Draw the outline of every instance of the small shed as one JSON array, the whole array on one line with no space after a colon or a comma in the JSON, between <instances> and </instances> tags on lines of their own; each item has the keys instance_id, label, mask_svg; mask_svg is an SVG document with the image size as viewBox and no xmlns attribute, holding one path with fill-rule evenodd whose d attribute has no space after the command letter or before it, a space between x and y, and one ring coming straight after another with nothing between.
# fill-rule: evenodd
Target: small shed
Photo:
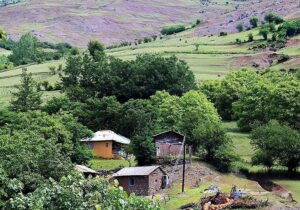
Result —
<instances>
[{"instance_id":1,"label":"small shed","mask_svg":"<svg viewBox=\"0 0 300 210\"><path fill-rule=\"evenodd\" d=\"M91 175L92 176L96 176L100 174L98 172L83 165L75 165L75 169L80 172L82 173L87 177Z\"/></svg>"},{"instance_id":2,"label":"small shed","mask_svg":"<svg viewBox=\"0 0 300 210\"><path fill-rule=\"evenodd\" d=\"M156 151L156 156L159 157L172 155L176 156L180 154L180 152L183 153L183 149L184 135L174 131L166 131L164 132L153 136L153 139L155 143Z\"/></svg>"},{"instance_id":3,"label":"small shed","mask_svg":"<svg viewBox=\"0 0 300 210\"><path fill-rule=\"evenodd\" d=\"M141 195L145 196L152 195L158 192L159 190L164 189L169 185L169 180L167 174L162 170L160 166L146 166L144 167L132 167L124 168L117 172L118 173L113 174L113 177L118 180L120 186L129 194L134 193L137 195Z\"/></svg>"}]
</instances>

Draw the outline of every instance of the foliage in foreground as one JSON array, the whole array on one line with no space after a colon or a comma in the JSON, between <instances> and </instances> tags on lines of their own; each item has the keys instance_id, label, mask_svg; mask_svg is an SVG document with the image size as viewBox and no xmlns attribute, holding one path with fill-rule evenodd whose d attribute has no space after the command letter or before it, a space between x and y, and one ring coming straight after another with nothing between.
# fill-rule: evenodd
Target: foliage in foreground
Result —
<instances>
[{"instance_id":1,"label":"foliage in foreground","mask_svg":"<svg viewBox=\"0 0 300 210\"><path fill-rule=\"evenodd\" d=\"M84 163L92 156L80 143L80 139L91 135L91 132L85 127L80 124L73 118L69 115L63 114L50 116L44 113L34 112L16 114L4 110L0 112L0 154L1 164L3 168L7 173L10 178L16 178L23 183L25 192L32 191L42 184L46 179L51 178L58 180L67 174L72 167L71 162Z\"/></svg>"},{"instance_id":2,"label":"foliage in foreground","mask_svg":"<svg viewBox=\"0 0 300 210\"><path fill-rule=\"evenodd\" d=\"M26 194L20 193L22 190L22 184L16 180L12 180L8 179L4 172L0 168L0 182L5 187L1 197L0 193L0 207L10 210L25 210L29 209L50 210L57 210L74 209L83 210L87 209L92 210L96 209L109 210L120 210L124 209L143 210L159 210L160 208L157 203L146 198L143 198L132 195L128 196L127 193L117 186L117 183L113 186L103 179L99 178L91 178L85 179L80 175L74 172L69 175L62 177L60 181L56 181L51 178L33 192ZM12 193L12 198L8 200L3 200L5 192L7 194Z\"/></svg>"}]
</instances>

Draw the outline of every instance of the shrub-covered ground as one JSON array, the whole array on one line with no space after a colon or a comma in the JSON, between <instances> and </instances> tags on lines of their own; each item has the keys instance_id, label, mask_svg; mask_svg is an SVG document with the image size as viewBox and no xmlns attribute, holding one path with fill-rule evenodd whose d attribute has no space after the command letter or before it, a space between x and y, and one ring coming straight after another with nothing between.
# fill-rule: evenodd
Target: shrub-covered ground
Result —
<instances>
[{"instance_id":1,"label":"shrub-covered ground","mask_svg":"<svg viewBox=\"0 0 300 210\"><path fill-rule=\"evenodd\" d=\"M272 11L282 16L287 16L291 18L300 16L298 10L294 9L298 7L298 0L265 0L261 1L257 0L238 1L232 0L221 0L199 1L194 0L164 1L145 1L139 0L135 1L95 0L88 1L70 0L63 1L57 0L47 1L31 0L24 3L1 8L0 9L1 16L0 25L6 29L11 37L16 37L29 31L31 31L39 37L42 41L57 42L67 42L73 45L77 45L84 47L90 39L99 39L108 44L124 41L139 39L150 36L154 34L159 34L160 29L165 26L173 24L179 24L190 25L197 19L202 19L203 21L192 36L217 34L221 31L236 32L236 25L240 22L247 24L250 16L258 16L261 20L264 13Z\"/></svg>"}]
</instances>

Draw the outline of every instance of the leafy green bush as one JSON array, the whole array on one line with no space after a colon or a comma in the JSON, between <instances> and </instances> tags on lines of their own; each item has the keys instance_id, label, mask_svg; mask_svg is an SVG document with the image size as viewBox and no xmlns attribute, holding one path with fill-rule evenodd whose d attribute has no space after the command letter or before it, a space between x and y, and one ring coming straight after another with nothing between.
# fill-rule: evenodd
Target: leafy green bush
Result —
<instances>
[{"instance_id":1,"label":"leafy green bush","mask_svg":"<svg viewBox=\"0 0 300 210\"><path fill-rule=\"evenodd\" d=\"M285 54L281 54L280 56L279 54L278 63L282 63L288 61L290 58L290 56Z\"/></svg>"},{"instance_id":2,"label":"leafy green bush","mask_svg":"<svg viewBox=\"0 0 300 210\"><path fill-rule=\"evenodd\" d=\"M229 34L226 32L220 32L220 36L227 36Z\"/></svg>"},{"instance_id":3,"label":"leafy green bush","mask_svg":"<svg viewBox=\"0 0 300 210\"><path fill-rule=\"evenodd\" d=\"M300 34L300 20L290 20L292 21L287 21L282 24L283 25L278 28L278 32L280 35L280 37L290 37Z\"/></svg>"},{"instance_id":4,"label":"leafy green bush","mask_svg":"<svg viewBox=\"0 0 300 210\"><path fill-rule=\"evenodd\" d=\"M254 37L252 33L249 33L248 36L248 41L251 42L254 40Z\"/></svg>"},{"instance_id":5,"label":"leafy green bush","mask_svg":"<svg viewBox=\"0 0 300 210\"><path fill-rule=\"evenodd\" d=\"M13 67L13 65L6 56L2 55L1 57L0 55L0 70L8 69Z\"/></svg>"},{"instance_id":6,"label":"leafy green bush","mask_svg":"<svg viewBox=\"0 0 300 210\"><path fill-rule=\"evenodd\" d=\"M265 25L261 26L261 27L259 31L259 35L263 36L263 39L266 40L268 39L268 35L270 31L269 26L268 25Z\"/></svg>"},{"instance_id":7,"label":"leafy green bush","mask_svg":"<svg viewBox=\"0 0 300 210\"><path fill-rule=\"evenodd\" d=\"M258 26L258 21L259 21L258 17L255 16L250 19L250 23L254 29L255 28Z\"/></svg>"},{"instance_id":8,"label":"leafy green bush","mask_svg":"<svg viewBox=\"0 0 300 210\"><path fill-rule=\"evenodd\" d=\"M161 34L164 35L170 35L181 32L186 30L185 26L181 25L175 25L173 26L169 26L165 27L161 30Z\"/></svg>"},{"instance_id":9,"label":"leafy green bush","mask_svg":"<svg viewBox=\"0 0 300 210\"><path fill-rule=\"evenodd\" d=\"M236 27L236 29L239 31L237 32L242 32L244 29L244 25L241 23L239 23Z\"/></svg>"}]
</instances>

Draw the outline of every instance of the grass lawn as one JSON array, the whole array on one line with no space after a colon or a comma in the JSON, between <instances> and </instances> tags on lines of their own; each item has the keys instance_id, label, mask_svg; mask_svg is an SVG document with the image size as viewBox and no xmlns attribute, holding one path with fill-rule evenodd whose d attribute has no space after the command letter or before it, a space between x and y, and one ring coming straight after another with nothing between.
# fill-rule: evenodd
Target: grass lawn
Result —
<instances>
[{"instance_id":1,"label":"grass lawn","mask_svg":"<svg viewBox=\"0 0 300 210\"><path fill-rule=\"evenodd\" d=\"M89 161L89 164L91 168L97 171L108 171L124 167L128 167L129 165L128 161L127 161L124 159L102 159L96 158ZM131 162L131 166L135 166L136 164L135 160L131 159L130 162Z\"/></svg>"},{"instance_id":2,"label":"grass lawn","mask_svg":"<svg viewBox=\"0 0 300 210\"><path fill-rule=\"evenodd\" d=\"M233 142L234 147L234 151L244 160L248 162L251 161L251 157L253 156L254 152L253 148L250 143L249 133L244 133L240 132L239 128L237 127L237 123L235 122L223 122L223 125L224 127L227 131L227 133L232 140Z\"/></svg>"},{"instance_id":3,"label":"grass lawn","mask_svg":"<svg viewBox=\"0 0 300 210\"><path fill-rule=\"evenodd\" d=\"M293 196L294 199L298 202L300 202L300 180L286 180L274 179L276 180L271 180L274 182L280 185L286 189L292 192Z\"/></svg>"},{"instance_id":4,"label":"grass lawn","mask_svg":"<svg viewBox=\"0 0 300 210\"><path fill-rule=\"evenodd\" d=\"M59 81L59 77L58 74L52 75L48 68L50 66L54 66L57 68L60 64L64 64L65 62L64 60L61 60L57 61L51 61L40 64L36 64L23 66L8 70L0 72L0 105L3 106L7 106L11 98L11 92L14 91L14 86L20 84L22 69L22 68L26 67L28 72L33 74L32 75L36 82L48 81L51 85L55 85L55 83ZM58 96L62 94L58 91L44 91L43 94L43 99L47 100L48 99L54 96Z\"/></svg>"}]
</instances>

